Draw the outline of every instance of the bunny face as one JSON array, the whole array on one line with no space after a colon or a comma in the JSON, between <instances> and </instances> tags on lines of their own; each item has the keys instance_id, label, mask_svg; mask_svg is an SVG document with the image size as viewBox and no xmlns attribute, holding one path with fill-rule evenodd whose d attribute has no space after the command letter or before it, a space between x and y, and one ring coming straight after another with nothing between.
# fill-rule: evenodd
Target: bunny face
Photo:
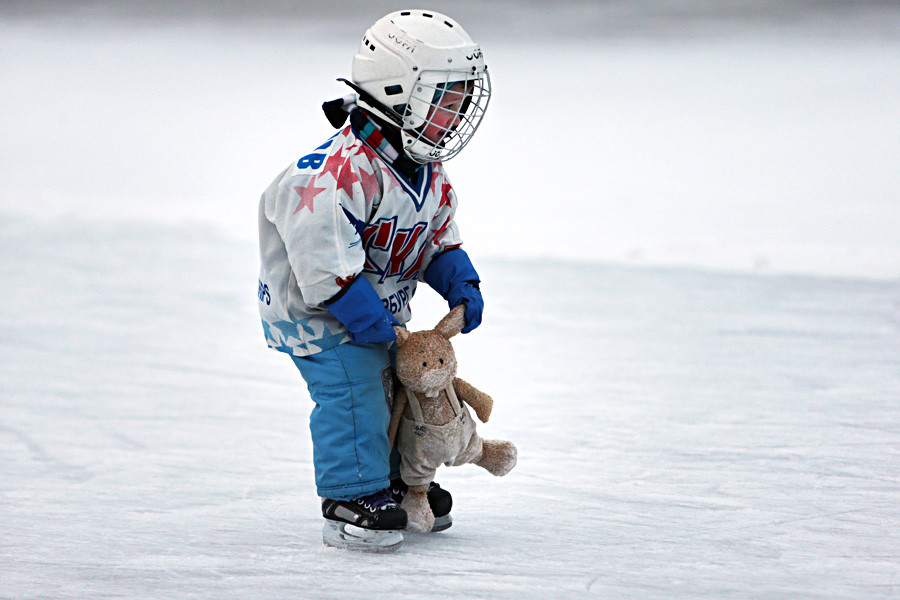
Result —
<instances>
[{"instance_id":1,"label":"bunny face","mask_svg":"<svg viewBox=\"0 0 900 600\"><path fill-rule=\"evenodd\" d=\"M455 353L448 339L460 331L463 325L463 316L462 307L458 307L445 317L435 330L411 333L402 328L395 328L397 335L396 373L402 384L409 390L430 397L436 397L440 391L451 383L456 374L457 364Z\"/></svg>"},{"instance_id":2,"label":"bunny face","mask_svg":"<svg viewBox=\"0 0 900 600\"><path fill-rule=\"evenodd\" d=\"M456 375L457 364L455 354L449 341L431 330L409 334L402 343L398 342L396 365L397 376L406 388L429 397L436 397L440 391L448 385Z\"/></svg>"}]
</instances>

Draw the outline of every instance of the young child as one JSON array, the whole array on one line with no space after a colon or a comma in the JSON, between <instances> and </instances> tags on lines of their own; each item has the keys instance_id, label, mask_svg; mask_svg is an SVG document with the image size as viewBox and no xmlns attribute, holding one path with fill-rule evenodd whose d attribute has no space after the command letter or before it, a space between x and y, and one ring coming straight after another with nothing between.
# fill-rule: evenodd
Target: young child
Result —
<instances>
[{"instance_id":1,"label":"young child","mask_svg":"<svg viewBox=\"0 0 900 600\"><path fill-rule=\"evenodd\" d=\"M478 275L464 250L454 220L457 200L442 163L460 152L478 128L490 98L490 82L481 51L457 22L435 11L411 10L389 13L367 30L352 64L351 95L322 105L327 117L340 131L283 171L262 195L259 210L260 255L259 306L268 346L290 355L305 381L315 405L310 418L316 484L325 520L324 541L329 545L378 550L397 548L407 516L398 504L407 489L398 476L399 457L390 449L387 435L392 388L391 345L396 339L393 327L410 319L409 303L420 280L432 287L454 307L465 303L466 333L480 325L483 306ZM428 493L438 531L450 526L451 495L435 484Z\"/></svg>"}]
</instances>

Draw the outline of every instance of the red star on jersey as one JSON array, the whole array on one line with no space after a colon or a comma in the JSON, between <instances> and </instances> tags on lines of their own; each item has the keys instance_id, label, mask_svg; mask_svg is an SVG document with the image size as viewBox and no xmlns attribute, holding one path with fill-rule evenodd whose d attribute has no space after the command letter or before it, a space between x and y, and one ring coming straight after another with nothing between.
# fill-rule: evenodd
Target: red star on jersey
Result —
<instances>
[{"instance_id":1,"label":"red star on jersey","mask_svg":"<svg viewBox=\"0 0 900 600\"><path fill-rule=\"evenodd\" d=\"M435 170L432 177L430 185L430 191L431 195L436 194L438 181L441 179L437 174L437 171Z\"/></svg>"},{"instance_id":2,"label":"red star on jersey","mask_svg":"<svg viewBox=\"0 0 900 600\"><path fill-rule=\"evenodd\" d=\"M339 149L336 153L331 155L326 161L320 176L326 173L331 173L335 180L339 181L339 176L344 165L344 156Z\"/></svg>"},{"instance_id":3,"label":"red star on jersey","mask_svg":"<svg viewBox=\"0 0 900 600\"><path fill-rule=\"evenodd\" d=\"M384 194L386 195L392 192L393 189L398 188L402 189L402 185L399 182L396 177L393 173L388 171L384 179Z\"/></svg>"},{"instance_id":4,"label":"red star on jersey","mask_svg":"<svg viewBox=\"0 0 900 600\"><path fill-rule=\"evenodd\" d=\"M357 148L355 155L361 154L365 154L371 161L378 157L376 152L364 143L360 143Z\"/></svg>"},{"instance_id":5,"label":"red star on jersey","mask_svg":"<svg viewBox=\"0 0 900 600\"><path fill-rule=\"evenodd\" d=\"M432 231L433 236L432 239L432 243L437 246L441 245L440 244L440 239L446 229L450 223L451 219L448 217L440 228Z\"/></svg>"},{"instance_id":6,"label":"red star on jersey","mask_svg":"<svg viewBox=\"0 0 900 600\"><path fill-rule=\"evenodd\" d=\"M361 143L357 148L355 154L357 155L362 154L366 155L373 169L373 173L369 174L364 169L360 169L358 176L364 191L366 198L370 200L376 195L380 187L377 176L379 168L376 161L381 161L381 159L373 149L366 145ZM394 187L402 187L388 170L381 169L384 188L381 195L387 195Z\"/></svg>"},{"instance_id":7,"label":"red star on jersey","mask_svg":"<svg viewBox=\"0 0 900 600\"><path fill-rule=\"evenodd\" d=\"M348 160L343 166L337 178L338 185L336 189L344 191L348 197L353 198L352 184L358 180L357 176L353 171L351 164Z\"/></svg>"},{"instance_id":8,"label":"red star on jersey","mask_svg":"<svg viewBox=\"0 0 900 600\"><path fill-rule=\"evenodd\" d=\"M318 187L315 185L317 178L310 178L310 179L306 186L293 186L293 190L300 196L300 200L293 213L294 214L298 213L304 207L308 208L310 213L313 214L313 202L316 196L327 189L326 187Z\"/></svg>"},{"instance_id":9,"label":"red star on jersey","mask_svg":"<svg viewBox=\"0 0 900 600\"><path fill-rule=\"evenodd\" d=\"M447 206L452 208L452 199L450 193L452 189L451 185L444 180L441 187L441 198L440 203L438 209Z\"/></svg>"},{"instance_id":10,"label":"red star on jersey","mask_svg":"<svg viewBox=\"0 0 900 600\"><path fill-rule=\"evenodd\" d=\"M377 175L377 167L373 166L373 173L369 174L365 169L361 168L358 174L365 198L368 200L372 200L379 191L379 185Z\"/></svg>"}]
</instances>

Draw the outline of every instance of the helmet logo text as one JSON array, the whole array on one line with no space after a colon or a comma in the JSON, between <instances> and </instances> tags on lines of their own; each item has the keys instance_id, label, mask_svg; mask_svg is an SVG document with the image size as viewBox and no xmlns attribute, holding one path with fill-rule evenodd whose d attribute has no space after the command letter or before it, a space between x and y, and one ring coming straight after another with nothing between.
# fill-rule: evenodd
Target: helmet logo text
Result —
<instances>
[{"instance_id":1,"label":"helmet logo text","mask_svg":"<svg viewBox=\"0 0 900 600\"><path fill-rule=\"evenodd\" d=\"M471 55L467 55L466 58L468 60L473 60L482 58L482 53L480 49L476 49Z\"/></svg>"},{"instance_id":2,"label":"helmet logo text","mask_svg":"<svg viewBox=\"0 0 900 600\"><path fill-rule=\"evenodd\" d=\"M414 53L415 49L415 46L405 39L399 37L392 33L388 33L388 38L394 42L401 49L409 52L410 53Z\"/></svg>"}]
</instances>

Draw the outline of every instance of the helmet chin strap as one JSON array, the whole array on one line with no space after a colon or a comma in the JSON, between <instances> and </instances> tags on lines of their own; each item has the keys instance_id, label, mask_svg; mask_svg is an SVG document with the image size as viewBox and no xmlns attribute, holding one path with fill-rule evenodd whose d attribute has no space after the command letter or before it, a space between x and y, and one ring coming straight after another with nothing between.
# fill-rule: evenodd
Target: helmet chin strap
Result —
<instances>
[{"instance_id":1,"label":"helmet chin strap","mask_svg":"<svg viewBox=\"0 0 900 600\"><path fill-rule=\"evenodd\" d=\"M402 129L403 125L403 117L395 111L379 101L359 86L349 80L342 78L336 79L346 84L352 88L358 95L359 99L380 111L398 127Z\"/></svg>"},{"instance_id":2,"label":"helmet chin strap","mask_svg":"<svg viewBox=\"0 0 900 600\"><path fill-rule=\"evenodd\" d=\"M336 79L346 84L352 88L358 95L360 101L364 102L373 108L382 113L382 115L372 115L375 116L384 116L390 121L389 125L394 125L397 129L400 136L400 141L399 149L405 152L408 150L408 146L403 144L403 134L410 135L404 128L404 118L398 113L373 97L372 95L353 82L342 78ZM422 136L420 134L414 137L410 136L410 141L422 142ZM424 161L414 158L407 151L407 153L415 163L423 164ZM434 147L438 146L429 142Z\"/></svg>"}]
</instances>

